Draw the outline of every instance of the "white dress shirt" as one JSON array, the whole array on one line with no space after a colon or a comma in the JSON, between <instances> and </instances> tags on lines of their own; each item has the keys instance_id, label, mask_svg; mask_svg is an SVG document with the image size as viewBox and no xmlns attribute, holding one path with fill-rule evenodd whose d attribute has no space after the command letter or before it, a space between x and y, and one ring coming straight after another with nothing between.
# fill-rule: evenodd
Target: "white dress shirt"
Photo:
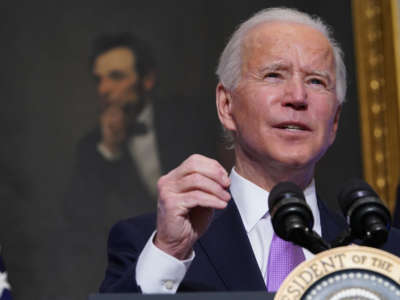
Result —
<instances>
[{"instance_id":1,"label":"white dress shirt","mask_svg":"<svg viewBox=\"0 0 400 300\"><path fill-rule=\"evenodd\" d=\"M259 267L264 277L265 282L266 278L268 263L269 251L269 246L272 240L274 231L271 222L271 217L269 213L268 200L269 192L263 189L239 175L233 169L230 176L231 180L231 185L230 190L234 201L237 206L251 245ZM321 235L320 217L317 202L314 179L309 186L304 191L305 198L307 203L310 207L314 217L314 226L313 230ZM314 255L306 249L303 250L306 260L312 258Z\"/></svg>"},{"instance_id":2,"label":"white dress shirt","mask_svg":"<svg viewBox=\"0 0 400 300\"><path fill-rule=\"evenodd\" d=\"M153 106L151 103L146 105L138 117L138 121L144 123L147 128L146 134L134 136L129 139L128 147L143 180L154 199L157 199L157 182L161 175L161 166L159 156L159 149L158 149L156 133L154 126L153 110Z\"/></svg>"},{"instance_id":3,"label":"white dress shirt","mask_svg":"<svg viewBox=\"0 0 400 300\"><path fill-rule=\"evenodd\" d=\"M264 282L266 279L268 258L269 254L269 246L271 242L273 234L273 228L271 222L271 218L269 214L268 199L269 192L263 189L239 175L233 168L230 175L231 183L230 190L242 220L259 267L264 277ZM158 249L153 243L154 232L139 257L136 269L136 282L141 288L143 293L175 293L195 256L193 252L191 257L184 261L180 261ZM314 179L304 191L305 198L312 211L314 218L314 231L321 235L320 217L317 202ZM314 255L304 248L303 250L306 260L312 258ZM147 270L153 270L156 268L158 272L150 272Z\"/></svg>"}]
</instances>

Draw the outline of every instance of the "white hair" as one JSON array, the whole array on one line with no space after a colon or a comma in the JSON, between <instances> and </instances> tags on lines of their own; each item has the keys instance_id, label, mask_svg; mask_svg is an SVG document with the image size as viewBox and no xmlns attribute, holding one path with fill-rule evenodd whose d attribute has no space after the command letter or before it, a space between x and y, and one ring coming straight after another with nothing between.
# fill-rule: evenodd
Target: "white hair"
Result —
<instances>
[{"instance_id":1,"label":"white hair","mask_svg":"<svg viewBox=\"0 0 400 300\"><path fill-rule=\"evenodd\" d=\"M216 72L220 81L225 88L231 91L235 89L241 78L241 69L242 59L241 55L242 45L247 33L253 28L259 24L277 21L297 23L309 26L321 32L327 38L331 45L333 50L335 63L336 75L336 95L340 104L344 103L346 92L346 70L343 58L343 52L339 45L333 37L332 32L328 25L323 22L319 17L312 16L294 9L286 8L269 8L260 11L239 26L232 36L222 53L219 62Z\"/></svg>"}]
</instances>

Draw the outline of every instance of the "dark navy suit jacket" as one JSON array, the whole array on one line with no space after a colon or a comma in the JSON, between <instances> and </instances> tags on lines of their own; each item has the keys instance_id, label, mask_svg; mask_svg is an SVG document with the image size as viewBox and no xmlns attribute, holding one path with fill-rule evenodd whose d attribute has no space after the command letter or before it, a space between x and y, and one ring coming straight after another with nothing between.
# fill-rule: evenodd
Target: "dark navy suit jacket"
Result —
<instances>
[{"instance_id":1,"label":"dark navy suit jacket","mask_svg":"<svg viewBox=\"0 0 400 300\"><path fill-rule=\"evenodd\" d=\"M178 290L179 291L265 291L266 287L237 208L232 199L227 208L216 213L208 230L196 243L194 247L196 256ZM138 257L148 239L155 228L155 215L148 215L119 222L111 230L108 247L109 263L104 280L100 288L100 292L107 293L125 293L140 292L140 288L135 283L135 270ZM345 227L344 219L329 211L323 203L319 200L318 205L320 212L322 235L325 240L332 242ZM400 250L399 235L398 231L392 231L387 242L384 246L384 250L388 251L400 256ZM157 269L151 271L157 272Z\"/></svg>"}]
</instances>

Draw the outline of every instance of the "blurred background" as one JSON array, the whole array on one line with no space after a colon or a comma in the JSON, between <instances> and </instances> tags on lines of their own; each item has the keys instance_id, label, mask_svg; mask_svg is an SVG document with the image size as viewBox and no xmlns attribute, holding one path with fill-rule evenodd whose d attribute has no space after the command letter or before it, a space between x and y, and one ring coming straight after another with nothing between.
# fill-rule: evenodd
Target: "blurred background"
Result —
<instances>
[{"instance_id":1,"label":"blurred background","mask_svg":"<svg viewBox=\"0 0 400 300\"><path fill-rule=\"evenodd\" d=\"M88 294L96 291L102 280L106 263L106 234L92 239L87 222L66 214L65 205L81 210L80 204L65 196L74 171L77 142L99 123L99 102L89 62L91 43L94 37L103 32L132 32L147 42L154 51L158 70L157 83L153 92L156 99L178 99L175 104L169 104L167 123L182 113L182 108L196 113L185 119L194 145L188 152L195 151L221 160L227 168L231 167L230 153L223 150L221 135L215 109L216 67L219 55L235 27L260 9L273 6L293 7L321 17L334 28L336 38L343 47L348 71L348 93L336 142L320 164L317 175L317 184L321 198L334 208L338 188L346 178L362 176L351 10L351 4L349 0L326 1L311 0L249 1L208 0L196 1L173 0L69 1L15 1L2 1L0 5L1 60L0 83L1 90L0 133L2 140L0 151L0 241L15 299L86 299ZM155 202L147 202L135 197L125 213L131 217L151 210L155 207ZM98 229L107 233L110 224ZM96 205L92 205L92 213L96 216ZM100 215L97 222L102 222Z\"/></svg>"}]
</instances>

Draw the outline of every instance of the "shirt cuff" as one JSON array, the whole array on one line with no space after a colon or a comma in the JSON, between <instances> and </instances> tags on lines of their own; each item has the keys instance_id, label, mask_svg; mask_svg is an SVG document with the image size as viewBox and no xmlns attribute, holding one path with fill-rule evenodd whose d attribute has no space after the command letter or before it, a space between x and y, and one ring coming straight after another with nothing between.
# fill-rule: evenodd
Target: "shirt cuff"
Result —
<instances>
[{"instance_id":1,"label":"shirt cuff","mask_svg":"<svg viewBox=\"0 0 400 300\"><path fill-rule=\"evenodd\" d=\"M107 149L108 148L103 145L105 144L99 143L97 145L97 150L103 157L104 158L109 161L114 161L118 160L121 156L121 153L113 153Z\"/></svg>"},{"instance_id":2,"label":"shirt cuff","mask_svg":"<svg viewBox=\"0 0 400 300\"><path fill-rule=\"evenodd\" d=\"M175 294L178 288L190 266L195 256L194 251L188 259L184 260L179 260L172 256L164 252L154 245L153 240L156 232L154 232L147 242L138 259L136 267L136 282L140 287L143 293Z\"/></svg>"}]
</instances>

